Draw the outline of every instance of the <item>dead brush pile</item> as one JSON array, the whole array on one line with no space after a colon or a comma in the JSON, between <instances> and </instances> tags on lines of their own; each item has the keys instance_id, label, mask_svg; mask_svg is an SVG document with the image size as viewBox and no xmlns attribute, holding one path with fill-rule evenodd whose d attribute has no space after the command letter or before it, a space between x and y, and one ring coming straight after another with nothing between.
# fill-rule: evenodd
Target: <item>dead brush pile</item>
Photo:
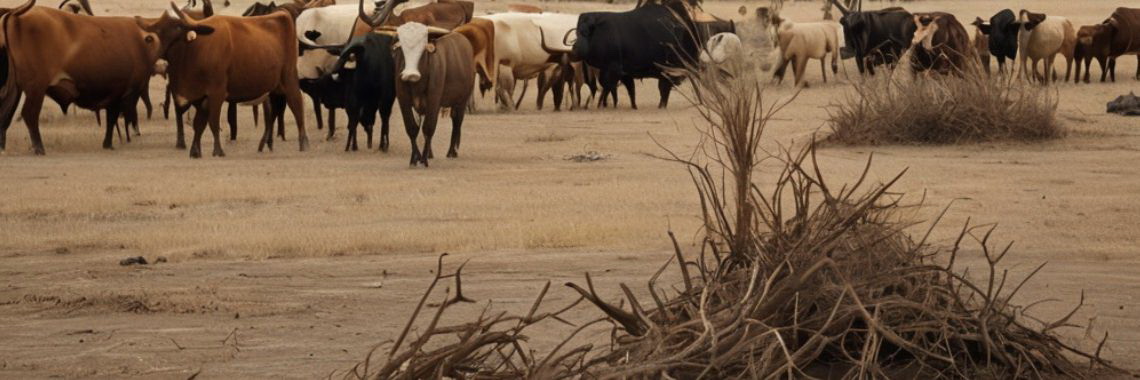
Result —
<instances>
[{"instance_id":1,"label":"dead brush pile","mask_svg":"<svg viewBox=\"0 0 1140 380\"><path fill-rule=\"evenodd\" d=\"M1056 118L1057 98L1055 93L1045 88L1009 77L984 75L978 68L959 76L921 75L911 78L898 71L854 83L854 91L830 109L829 123L832 133L826 141L840 144L857 145L900 144L951 144L996 141L1031 141L1062 137L1063 131Z\"/></svg>"},{"instance_id":2,"label":"dead brush pile","mask_svg":"<svg viewBox=\"0 0 1140 380\"><path fill-rule=\"evenodd\" d=\"M1093 369L1116 368L1100 357L1100 346L1092 354L1063 343L1055 334L1058 329L1072 326L1069 315L1053 322L1035 322L1010 301L1031 277L1012 279L999 267L1010 246L994 246L991 226L964 226L953 246L943 251L927 243L927 235L914 237L905 232L911 225L899 213L908 207L890 188L903 174L883 183L871 183L866 170L852 185L833 186L821 173L813 145L773 157L761 156L758 146L766 123L780 106L765 106L755 78L724 78L719 71L693 74L704 102L698 105L707 123L703 148L689 158L671 157L689 168L701 200L706 233L699 252L685 254L674 238L675 255L658 269L640 298L628 285L621 285L621 299L607 301L597 292L588 273L584 285L566 284L581 296L568 306L544 306L548 282L525 315L486 310L466 323L440 327L440 315L466 299L461 293L461 269L443 276L443 262L401 335L380 356L373 353L345 375L350 378L457 378L480 379L638 378L681 379L706 378L842 378L949 377L1040 378L1055 375L1084 377ZM578 327L554 348L538 352L527 345L527 334L543 334L542 324L558 321ZM955 264L965 245L976 246L989 263L981 279L968 278ZM750 178L761 158L778 159L784 164L771 187L755 186ZM455 295L445 291L431 317L416 322L439 281L455 281ZM598 323L613 325L610 342L580 341L578 333ZM594 321L566 321L562 316L585 301L602 312ZM667 269L679 272L677 284L663 285L658 281ZM420 324L418 337L409 338L409 330Z\"/></svg>"}]
</instances>

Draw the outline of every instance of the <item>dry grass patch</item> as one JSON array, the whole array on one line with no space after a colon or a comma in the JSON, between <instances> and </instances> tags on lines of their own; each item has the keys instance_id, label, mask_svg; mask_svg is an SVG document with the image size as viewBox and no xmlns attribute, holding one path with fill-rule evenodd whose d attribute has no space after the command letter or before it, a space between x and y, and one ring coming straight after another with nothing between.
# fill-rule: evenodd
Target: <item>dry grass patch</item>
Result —
<instances>
[{"instance_id":1,"label":"dry grass patch","mask_svg":"<svg viewBox=\"0 0 1140 380\"><path fill-rule=\"evenodd\" d=\"M1060 137L1064 134L1056 115L1058 98L1054 90L1004 77L991 77L983 74L967 73L961 77L920 75L909 79L897 72L868 79L854 84L854 91L843 100L831 107L829 122L832 133L825 141L841 144L855 145L906 144L956 144L1006 140L1019 141L1034 141Z\"/></svg>"}]
</instances>

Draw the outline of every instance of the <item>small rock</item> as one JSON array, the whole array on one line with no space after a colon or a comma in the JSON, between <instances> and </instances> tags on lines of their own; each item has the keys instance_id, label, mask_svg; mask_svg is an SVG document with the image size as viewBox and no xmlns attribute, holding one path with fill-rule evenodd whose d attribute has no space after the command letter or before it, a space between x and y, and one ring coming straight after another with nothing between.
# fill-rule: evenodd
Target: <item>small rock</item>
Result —
<instances>
[{"instance_id":1,"label":"small rock","mask_svg":"<svg viewBox=\"0 0 1140 380\"><path fill-rule=\"evenodd\" d=\"M239 313L235 313L234 318L235 319L240 319L240 315Z\"/></svg>"},{"instance_id":2,"label":"small rock","mask_svg":"<svg viewBox=\"0 0 1140 380\"><path fill-rule=\"evenodd\" d=\"M159 256L155 259L155 263L164 263L168 262L167 258L163 256Z\"/></svg>"},{"instance_id":3,"label":"small rock","mask_svg":"<svg viewBox=\"0 0 1140 380\"><path fill-rule=\"evenodd\" d=\"M147 265L148 263L144 257L140 256L130 257L122 260L118 263L122 266L139 265Z\"/></svg>"}]
</instances>

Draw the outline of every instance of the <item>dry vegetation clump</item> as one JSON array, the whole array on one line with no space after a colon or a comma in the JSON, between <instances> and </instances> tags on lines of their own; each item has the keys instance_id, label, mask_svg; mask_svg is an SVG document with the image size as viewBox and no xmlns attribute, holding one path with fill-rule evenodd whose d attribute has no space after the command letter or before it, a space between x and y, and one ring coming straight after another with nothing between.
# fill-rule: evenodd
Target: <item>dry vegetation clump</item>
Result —
<instances>
[{"instance_id":1,"label":"dry vegetation clump","mask_svg":"<svg viewBox=\"0 0 1140 380\"><path fill-rule=\"evenodd\" d=\"M882 75L852 84L855 90L843 100L831 107L829 122L832 132L827 141L842 144L954 144L1005 140L1030 141L1057 138L1064 134L1056 117L1057 95L1043 87L1007 77L984 75L978 70L968 70L962 76L924 75L908 78L903 75Z\"/></svg>"},{"instance_id":2,"label":"dry vegetation clump","mask_svg":"<svg viewBox=\"0 0 1140 380\"><path fill-rule=\"evenodd\" d=\"M387 351L381 365L371 365L374 353L345 375L350 378L478 378L482 379L633 378L839 378L950 377L1040 378L1052 375L1083 377L1095 368L1113 368L1097 351L1088 354L1057 339L1056 329L1074 326L1069 321L1081 304L1061 320L1040 323L1009 302L1037 271L1022 279L1009 278L999 265L1011 247L994 245L991 226L965 226L946 252L926 243L927 235L916 237L905 232L912 226L899 212L909 207L890 188L903 174L881 184L866 179L871 162L853 185L834 186L825 179L815 158L815 145L769 157L784 162L772 188L762 189L750 179L761 155L758 145L766 123L781 106L765 106L762 91L752 77L728 79L720 72L697 71L693 76L704 102L698 105L707 123L703 148L689 158L670 156L688 167L702 202L706 236L697 254L685 254L674 238L675 255L648 280L647 298L623 284L621 301L605 301L587 273L584 286L567 283L581 297L565 307L544 307L549 282L524 316L485 310L476 318L455 326L438 326L442 313L463 300L460 277L462 266L451 275L442 275L443 265L403 331ZM552 349L539 352L528 348L526 334L542 334L542 325L556 320L578 328ZM455 278L455 297L448 290L417 338L407 338L439 280ZM966 244L976 245L989 265L980 279L968 277L955 264ZM574 323L561 316L585 300L602 312L597 320ZM613 325L610 342L579 341L578 333L600 322ZM670 267L679 272L679 282L668 292L658 281Z\"/></svg>"}]
</instances>

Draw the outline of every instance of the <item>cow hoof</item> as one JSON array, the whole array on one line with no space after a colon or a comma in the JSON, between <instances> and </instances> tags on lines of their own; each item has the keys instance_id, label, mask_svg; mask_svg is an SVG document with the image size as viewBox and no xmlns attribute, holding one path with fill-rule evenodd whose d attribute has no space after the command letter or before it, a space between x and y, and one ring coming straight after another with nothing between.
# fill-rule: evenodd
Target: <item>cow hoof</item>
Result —
<instances>
[{"instance_id":1,"label":"cow hoof","mask_svg":"<svg viewBox=\"0 0 1140 380\"><path fill-rule=\"evenodd\" d=\"M200 152L192 151L190 153L190 158L194 159L198 159L202 157L201 156Z\"/></svg>"},{"instance_id":2,"label":"cow hoof","mask_svg":"<svg viewBox=\"0 0 1140 380\"><path fill-rule=\"evenodd\" d=\"M104 150L114 150L113 146L112 146L109 144L104 144L103 147Z\"/></svg>"},{"instance_id":3,"label":"cow hoof","mask_svg":"<svg viewBox=\"0 0 1140 380\"><path fill-rule=\"evenodd\" d=\"M309 145L307 137L303 136L299 138L299 150L303 152L308 150ZM272 146L270 144L270 150L272 150Z\"/></svg>"},{"instance_id":4,"label":"cow hoof","mask_svg":"<svg viewBox=\"0 0 1140 380\"><path fill-rule=\"evenodd\" d=\"M447 155L448 158L457 158L458 156L457 152L455 151L449 151Z\"/></svg>"},{"instance_id":5,"label":"cow hoof","mask_svg":"<svg viewBox=\"0 0 1140 380\"><path fill-rule=\"evenodd\" d=\"M219 149L217 149L212 152L213 157L225 157L225 153L221 150Z\"/></svg>"},{"instance_id":6,"label":"cow hoof","mask_svg":"<svg viewBox=\"0 0 1140 380\"><path fill-rule=\"evenodd\" d=\"M42 147L35 147L33 151L34 155L41 156L45 155L46 154L45 151Z\"/></svg>"}]
</instances>

